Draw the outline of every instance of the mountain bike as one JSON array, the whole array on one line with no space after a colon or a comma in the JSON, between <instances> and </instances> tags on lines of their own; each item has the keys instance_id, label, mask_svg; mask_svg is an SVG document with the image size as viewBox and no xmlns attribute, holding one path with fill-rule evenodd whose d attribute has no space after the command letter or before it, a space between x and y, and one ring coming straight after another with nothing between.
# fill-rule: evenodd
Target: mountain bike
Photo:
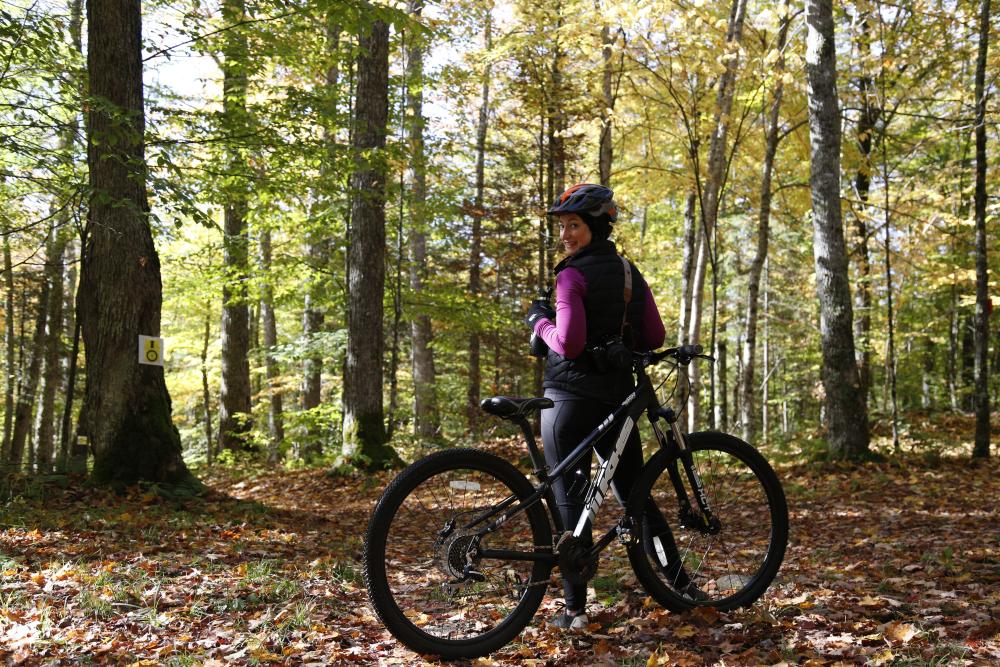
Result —
<instances>
[{"instance_id":1,"label":"mountain bike","mask_svg":"<svg viewBox=\"0 0 1000 667\"><path fill-rule=\"evenodd\" d=\"M750 605L761 596L773 580L784 557L788 533L788 514L782 486L770 465L751 445L733 436L717 432L682 433L678 425L680 411L659 402L647 369L666 360L671 367L658 388L674 377L672 396L684 405L688 363L697 358L710 359L698 345L632 355L637 387L557 466L547 469L528 420L534 411L554 406L550 399L494 397L482 401L483 410L520 426L538 484L533 484L507 460L477 449L448 449L426 456L406 468L390 483L374 509L365 536L364 573L369 599L379 618L396 638L416 652L450 658L471 658L488 654L507 644L526 627L542 602L554 566L571 582L587 582L596 572L600 553L616 539L622 541L640 586L657 602L673 612L708 605L724 611ZM622 450L643 411L648 416L658 447L645 463L614 526L591 544L581 538L606 498ZM591 448L599 454L596 475L587 485L583 512L576 526L564 526L555 505L552 482L570 473ZM613 448L601 439L615 437Z\"/></svg>"}]
</instances>

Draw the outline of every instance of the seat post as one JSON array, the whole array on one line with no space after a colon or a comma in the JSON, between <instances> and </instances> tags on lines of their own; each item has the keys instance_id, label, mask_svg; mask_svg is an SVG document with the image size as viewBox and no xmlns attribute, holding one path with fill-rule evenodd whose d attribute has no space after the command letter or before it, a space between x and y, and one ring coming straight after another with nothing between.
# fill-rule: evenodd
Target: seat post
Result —
<instances>
[{"instance_id":1,"label":"seat post","mask_svg":"<svg viewBox=\"0 0 1000 667\"><path fill-rule=\"evenodd\" d=\"M534 468L533 472L540 481L547 479L547 474L543 456L537 446L533 431L529 422L525 416L515 416L510 419L518 424L521 429L528 448L530 457Z\"/></svg>"}]
</instances>

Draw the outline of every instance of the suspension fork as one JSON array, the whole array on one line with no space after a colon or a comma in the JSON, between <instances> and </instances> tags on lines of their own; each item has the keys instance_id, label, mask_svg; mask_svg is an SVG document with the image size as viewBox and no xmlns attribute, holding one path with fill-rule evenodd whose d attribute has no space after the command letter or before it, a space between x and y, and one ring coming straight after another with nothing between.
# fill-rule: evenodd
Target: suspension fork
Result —
<instances>
[{"instance_id":1,"label":"suspension fork","mask_svg":"<svg viewBox=\"0 0 1000 667\"><path fill-rule=\"evenodd\" d=\"M701 532L712 534L718 533L721 528L721 523L711 510L703 482L694 465L692 452L683 434L677 424L678 416L671 408L662 407L652 412L650 419L655 433L661 445L677 452L678 458L681 462L700 513L695 512L677 466L670 462L667 466L667 471L678 498L680 520L682 525L697 529ZM660 417L664 418L670 428L667 437L662 433L655 419Z\"/></svg>"}]
</instances>

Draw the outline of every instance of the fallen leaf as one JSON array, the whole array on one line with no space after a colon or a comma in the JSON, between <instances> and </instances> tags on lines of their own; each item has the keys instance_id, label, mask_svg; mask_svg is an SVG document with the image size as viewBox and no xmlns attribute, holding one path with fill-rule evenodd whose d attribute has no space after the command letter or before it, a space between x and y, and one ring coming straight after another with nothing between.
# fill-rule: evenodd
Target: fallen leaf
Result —
<instances>
[{"instance_id":1,"label":"fallen leaf","mask_svg":"<svg viewBox=\"0 0 1000 667\"><path fill-rule=\"evenodd\" d=\"M893 622L888 625L885 630L886 637L905 644L918 634L919 630L912 624L899 622Z\"/></svg>"},{"instance_id":2,"label":"fallen leaf","mask_svg":"<svg viewBox=\"0 0 1000 667\"><path fill-rule=\"evenodd\" d=\"M696 635L696 630L693 626L689 625L683 625L674 630L673 635L679 638L687 638Z\"/></svg>"},{"instance_id":3,"label":"fallen leaf","mask_svg":"<svg viewBox=\"0 0 1000 667\"><path fill-rule=\"evenodd\" d=\"M871 657L869 664L879 667L891 663L895 657L891 650L886 649Z\"/></svg>"}]
</instances>

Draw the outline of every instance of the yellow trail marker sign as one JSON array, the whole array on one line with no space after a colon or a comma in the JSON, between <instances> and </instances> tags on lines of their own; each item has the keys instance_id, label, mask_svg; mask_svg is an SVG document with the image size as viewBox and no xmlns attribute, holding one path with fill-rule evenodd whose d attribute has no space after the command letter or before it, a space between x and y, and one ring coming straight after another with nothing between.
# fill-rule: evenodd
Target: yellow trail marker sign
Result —
<instances>
[{"instance_id":1,"label":"yellow trail marker sign","mask_svg":"<svg viewBox=\"0 0 1000 667\"><path fill-rule=\"evenodd\" d=\"M163 366L164 347L162 338L149 336L139 335L138 352L138 362L142 364Z\"/></svg>"}]
</instances>

